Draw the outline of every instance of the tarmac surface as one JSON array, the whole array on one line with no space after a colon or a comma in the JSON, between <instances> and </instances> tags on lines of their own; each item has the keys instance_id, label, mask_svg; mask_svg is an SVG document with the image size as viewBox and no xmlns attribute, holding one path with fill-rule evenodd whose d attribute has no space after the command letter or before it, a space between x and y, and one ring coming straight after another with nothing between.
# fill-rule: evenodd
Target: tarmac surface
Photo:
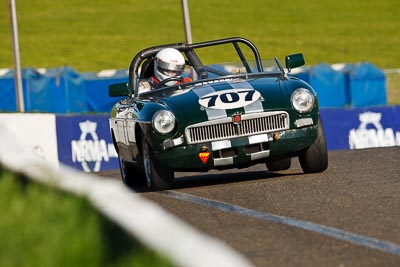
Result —
<instances>
[{"instance_id":1,"label":"tarmac surface","mask_svg":"<svg viewBox=\"0 0 400 267\"><path fill-rule=\"evenodd\" d=\"M329 152L329 167L325 172L316 174L303 174L297 159L292 159L292 166L288 171L270 173L263 164L244 169L236 169L212 172L204 174L181 173L176 188L167 191L147 192L138 188L138 194L157 203L164 208L203 232L222 240L249 259L256 266L400 266L400 147ZM120 179L119 171L109 171L101 174L110 177Z\"/></svg>"}]
</instances>

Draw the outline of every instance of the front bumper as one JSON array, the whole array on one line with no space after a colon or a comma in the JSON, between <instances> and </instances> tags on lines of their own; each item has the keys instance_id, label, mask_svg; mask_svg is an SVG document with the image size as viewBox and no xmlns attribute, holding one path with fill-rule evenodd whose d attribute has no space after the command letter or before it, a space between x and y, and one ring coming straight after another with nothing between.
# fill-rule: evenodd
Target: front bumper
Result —
<instances>
[{"instance_id":1,"label":"front bumper","mask_svg":"<svg viewBox=\"0 0 400 267\"><path fill-rule=\"evenodd\" d=\"M171 169L178 170L208 170L213 169L239 167L245 165L250 165L261 160L279 158L290 157L294 155L298 152L310 146L314 141L317 135L318 125L295 129L291 129L269 133L255 135L224 140L186 145L183 137L172 140L164 141L160 150L155 152L155 156L159 163Z\"/></svg>"}]
</instances>

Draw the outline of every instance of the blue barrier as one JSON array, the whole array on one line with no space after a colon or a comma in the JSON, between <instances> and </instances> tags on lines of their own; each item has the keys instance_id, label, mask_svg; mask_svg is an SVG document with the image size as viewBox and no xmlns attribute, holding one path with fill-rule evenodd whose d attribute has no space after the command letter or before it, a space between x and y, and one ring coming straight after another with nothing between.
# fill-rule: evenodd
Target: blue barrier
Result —
<instances>
[{"instance_id":1,"label":"blue barrier","mask_svg":"<svg viewBox=\"0 0 400 267\"><path fill-rule=\"evenodd\" d=\"M370 63L366 62L356 64L339 64L332 66L325 64L320 64L310 68L302 68L297 72L289 75L305 80L318 92L320 106L326 108L379 106L387 104L386 89L386 80L384 72Z\"/></svg>"},{"instance_id":2,"label":"blue barrier","mask_svg":"<svg viewBox=\"0 0 400 267\"><path fill-rule=\"evenodd\" d=\"M83 80L79 74L69 67L63 67L65 68L48 69L45 74L41 74L34 69L28 69L24 71L23 75L25 82L26 99L25 106L27 111L36 111L56 113L76 113L87 112L86 94Z\"/></svg>"},{"instance_id":3,"label":"blue barrier","mask_svg":"<svg viewBox=\"0 0 400 267\"><path fill-rule=\"evenodd\" d=\"M0 81L0 111L16 111L16 99L15 90L14 77L14 73L10 71L7 71L1 76Z\"/></svg>"},{"instance_id":4,"label":"blue barrier","mask_svg":"<svg viewBox=\"0 0 400 267\"><path fill-rule=\"evenodd\" d=\"M82 74L85 84L88 110L91 112L95 112L106 113L110 112L112 107L118 100L122 100L124 97L109 97L108 92L108 88L110 84L127 82L128 80L127 71L117 71L110 76L106 76L100 75L96 73L90 73L90 72Z\"/></svg>"},{"instance_id":5,"label":"blue barrier","mask_svg":"<svg viewBox=\"0 0 400 267\"><path fill-rule=\"evenodd\" d=\"M320 107L341 107L346 106L347 102L346 99L346 95L345 78L343 74L336 71L328 64L319 64L309 70L309 82L316 91L318 95L318 98Z\"/></svg>"},{"instance_id":6,"label":"blue barrier","mask_svg":"<svg viewBox=\"0 0 400 267\"><path fill-rule=\"evenodd\" d=\"M371 64L366 62L356 64L349 64L340 71L345 74L346 80L346 85L348 92L350 100L348 104L354 107L363 107L383 105L387 104L386 90L385 79L385 75L382 70Z\"/></svg>"},{"instance_id":7,"label":"blue barrier","mask_svg":"<svg viewBox=\"0 0 400 267\"><path fill-rule=\"evenodd\" d=\"M64 68L47 69L43 72L33 68L27 68L22 71L22 78L24 99L25 111L32 112L70 113L80 113L88 111L84 82L80 74L69 67L62 67ZM0 79L0 85L2 90L0 92L0 110L13 112L16 111L15 89L13 77L14 73L11 71Z\"/></svg>"},{"instance_id":8,"label":"blue barrier","mask_svg":"<svg viewBox=\"0 0 400 267\"><path fill-rule=\"evenodd\" d=\"M31 68L22 70L25 107L26 111L61 113L80 113L87 112L108 113L118 98L109 98L108 93L108 85L115 83L128 82L128 75L126 70L119 70L108 76L103 76L98 73L86 73L80 74L69 67L49 69L44 73ZM298 72L290 75L303 79L315 89L319 96L320 107L332 108L345 107L360 107L386 105L387 101L386 94L385 75L380 69L369 63L361 63L359 64L344 64L338 69L326 64L320 64L313 67L306 67L297 69ZM0 111L16 111L16 102L13 75L13 71L0 77Z\"/></svg>"}]
</instances>

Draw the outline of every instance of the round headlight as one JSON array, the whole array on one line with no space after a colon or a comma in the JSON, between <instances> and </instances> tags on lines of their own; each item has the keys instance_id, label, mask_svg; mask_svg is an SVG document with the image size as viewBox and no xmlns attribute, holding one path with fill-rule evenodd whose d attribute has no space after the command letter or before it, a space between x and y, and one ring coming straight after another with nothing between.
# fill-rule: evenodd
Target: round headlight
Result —
<instances>
[{"instance_id":1,"label":"round headlight","mask_svg":"<svg viewBox=\"0 0 400 267\"><path fill-rule=\"evenodd\" d=\"M175 117L172 112L171 112L167 110L160 110L155 113L153 117L152 123L153 127L158 133L163 134L167 134L171 132L175 127Z\"/></svg>"},{"instance_id":2,"label":"round headlight","mask_svg":"<svg viewBox=\"0 0 400 267\"><path fill-rule=\"evenodd\" d=\"M303 88L302 88L295 90L292 94L291 98L291 102L293 107L297 112L302 113L310 112L313 108L315 99L314 95L308 90Z\"/></svg>"}]
</instances>

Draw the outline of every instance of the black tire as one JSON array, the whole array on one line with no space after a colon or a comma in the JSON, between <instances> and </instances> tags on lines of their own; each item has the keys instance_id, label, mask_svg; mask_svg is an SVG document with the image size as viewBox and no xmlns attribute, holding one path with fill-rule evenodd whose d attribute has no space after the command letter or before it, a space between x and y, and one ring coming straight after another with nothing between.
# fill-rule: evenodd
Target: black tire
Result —
<instances>
[{"instance_id":1,"label":"black tire","mask_svg":"<svg viewBox=\"0 0 400 267\"><path fill-rule=\"evenodd\" d=\"M322 122L319 117L318 124L318 132L317 137L313 144L302 152L299 156L300 165L304 173L315 173L322 172L326 170L328 166L328 156L325 137Z\"/></svg>"},{"instance_id":2,"label":"black tire","mask_svg":"<svg viewBox=\"0 0 400 267\"><path fill-rule=\"evenodd\" d=\"M145 174L146 182L148 189L153 191L164 190L171 188L173 182L174 176L174 172L166 167L162 166L156 161L154 156L146 139L144 137L142 140L142 149L143 167Z\"/></svg>"},{"instance_id":3,"label":"black tire","mask_svg":"<svg viewBox=\"0 0 400 267\"><path fill-rule=\"evenodd\" d=\"M118 156L120 169L122 180L126 185L130 187L141 186L145 185L146 183L145 177L143 173L132 166L128 163L123 160L120 156Z\"/></svg>"},{"instance_id":4,"label":"black tire","mask_svg":"<svg viewBox=\"0 0 400 267\"><path fill-rule=\"evenodd\" d=\"M291 166L291 158L287 158L285 159L269 161L266 162L266 165L269 171L280 171L289 169Z\"/></svg>"}]
</instances>

